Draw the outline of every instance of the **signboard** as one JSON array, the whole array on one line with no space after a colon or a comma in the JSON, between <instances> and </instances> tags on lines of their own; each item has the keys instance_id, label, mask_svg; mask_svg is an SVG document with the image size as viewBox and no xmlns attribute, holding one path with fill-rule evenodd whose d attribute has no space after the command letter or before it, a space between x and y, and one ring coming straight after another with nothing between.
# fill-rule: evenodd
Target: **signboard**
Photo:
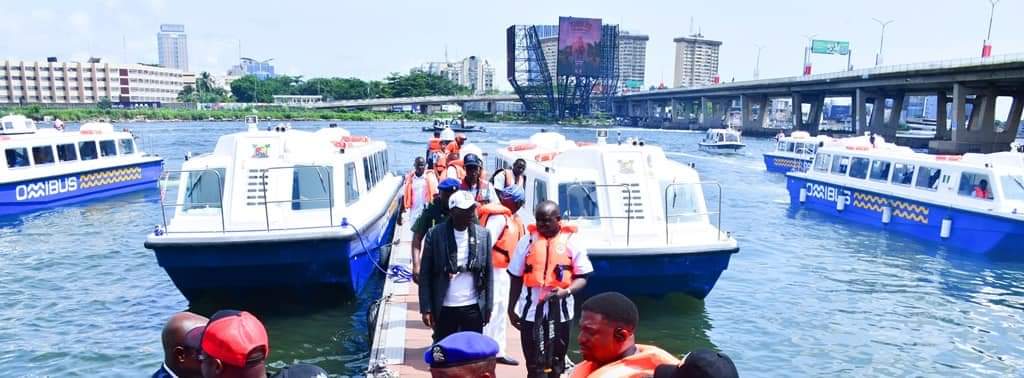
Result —
<instances>
[{"instance_id":1,"label":"signboard","mask_svg":"<svg viewBox=\"0 0 1024 378\"><path fill-rule=\"evenodd\" d=\"M849 42L847 41L812 40L811 53L820 54L847 55L849 54Z\"/></svg>"},{"instance_id":2,"label":"signboard","mask_svg":"<svg viewBox=\"0 0 1024 378\"><path fill-rule=\"evenodd\" d=\"M575 18L568 17L559 17L559 24L557 63L557 76L579 76L594 77L600 75L601 59L601 50L602 24L601 19Z\"/></svg>"}]
</instances>

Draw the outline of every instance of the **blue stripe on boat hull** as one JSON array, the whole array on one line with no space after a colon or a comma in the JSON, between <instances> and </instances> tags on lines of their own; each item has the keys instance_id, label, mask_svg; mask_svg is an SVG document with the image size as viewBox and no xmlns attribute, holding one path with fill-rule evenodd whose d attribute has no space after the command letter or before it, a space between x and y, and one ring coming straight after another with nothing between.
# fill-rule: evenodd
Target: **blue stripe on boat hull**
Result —
<instances>
[{"instance_id":1,"label":"blue stripe on boat hull","mask_svg":"<svg viewBox=\"0 0 1024 378\"><path fill-rule=\"evenodd\" d=\"M808 170L811 163L811 159L801 159L770 155L766 153L763 156L767 172L784 173L794 171L804 172Z\"/></svg>"},{"instance_id":2,"label":"blue stripe on boat hull","mask_svg":"<svg viewBox=\"0 0 1024 378\"><path fill-rule=\"evenodd\" d=\"M801 188L808 188L807 201L802 206L856 222L898 232L922 240L949 245L971 253L992 255L1015 254L1024 243L1024 221L941 206L828 183L789 176L786 182L792 206L800 207L799 194ZM940 238L941 223L944 218L952 219L952 228L949 239ZM882 224L882 208L886 203L893 208L890 224ZM843 212L836 210L836 199L839 194L849 197Z\"/></svg>"},{"instance_id":3,"label":"blue stripe on boat hull","mask_svg":"<svg viewBox=\"0 0 1024 378\"><path fill-rule=\"evenodd\" d=\"M683 293L699 299L705 298L710 292L723 272L727 267L732 254L739 250L734 250L700 253L689 253L662 255L590 255L595 271L589 278L582 297L608 291L615 291L628 295L652 296L657 297L672 293Z\"/></svg>"},{"instance_id":4,"label":"blue stripe on boat hull","mask_svg":"<svg viewBox=\"0 0 1024 378\"><path fill-rule=\"evenodd\" d=\"M18 214L97 199L149 188L155 189L163 167L162 159L143 163L113 167L59 176L40 178L4 184L0 185L0 216ZM40 183L47 186L52 181L56 181L55 190L44 190L47 194L32 198L24 198L28 192L27 186ZM108 172L132 172L131 175L106 175L102 181L91 179ZM69 190L68 181L73 179L75 190Z\"/></svg>"}]
</instances>

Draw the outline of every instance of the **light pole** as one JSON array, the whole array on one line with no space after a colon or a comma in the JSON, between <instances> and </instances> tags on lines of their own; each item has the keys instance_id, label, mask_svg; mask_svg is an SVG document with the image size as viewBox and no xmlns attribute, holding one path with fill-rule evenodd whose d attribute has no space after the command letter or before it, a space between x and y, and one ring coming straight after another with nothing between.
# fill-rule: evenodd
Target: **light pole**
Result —
<instances>
[{"instance_id":1,"label":"light pole","mask_svg":"<svg viewBox=\"0 0 1024 378\"><path fill-rule=\"evenodd\" d=\"M991 54L992 45L991 47L991 31L994 15L994 11L996 4L998 4L1000 0L989 0L991 7L987 33L986 38L983 43L982 57L989 57Z\"/></svg>"},{"instance_id":2,"label":"light pole","mask_svg":"<svg viewBox=\"0 0 1024 378\"><path fill-rule=\"evenodd\" d=\"M756 80L759 78L759 62L761 54L762 49L766 46L762 45L759 45L755 44L757 51L755 63L755 68L753 74L753 79Z\"/></svg>"},{"instance_id":3,"label":"light pole","mask_svg":"<svg viewBox=\"0 0 1024 378\"><path fill-rule=\"evenodd\" d=\"M885 30L888 24L894 22L894 20L883 21L876 18L871 18L881 26L880 43L878 52L876 56L876 60L875 65L878 66L882 64L882 59L884 40L884 36Z\"/></svg>"}]
</instances>

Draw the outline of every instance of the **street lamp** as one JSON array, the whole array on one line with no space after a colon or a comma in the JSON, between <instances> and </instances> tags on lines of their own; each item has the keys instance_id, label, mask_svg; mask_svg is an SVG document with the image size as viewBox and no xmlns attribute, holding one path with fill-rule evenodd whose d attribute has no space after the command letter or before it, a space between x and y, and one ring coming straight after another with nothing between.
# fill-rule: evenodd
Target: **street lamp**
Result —
<instances>
[{"instance_id":1,"label":"street lamp","mask_svg":"<svg viewBox=\"0 0 1024 378\"><path fill-rule=\"evenodd\" d=\"M894 20L883 21L876 18L871 18L877 23L881 26L880 44L878 52L876 56L876 60L875 65L878 66L882 64L882 59L884 40L884 36L885 30L888 24L894 22Z\"/></svg>"},{"instance_id":2,"label":"street lamp","mask_svg":"<svg viewBox=\"0 0 1024 378\"><path fill-rule=\"evenodd\" d=\"M759 62L761 54L762 49L766 46L762 45L759 45L755 44L757 51L755 63L755 68L753 74L753 79L755 80L759 78Z\"/></svg>"},{"instance_id":3,"label":"street lamp","mask_svg":"<svg viewBox=\"0 0 1024 378\"><path fill-rule=\"evenodd\" d=\"M989 23L988 25L988 29L985 41L983 43L982 57L989 57L991 54L992 45L991 47L991 31L993 20L994 15L994 11L996 4L998 4L1000 0L988 0L991 6Z\"/></svg>"}]
</instances>

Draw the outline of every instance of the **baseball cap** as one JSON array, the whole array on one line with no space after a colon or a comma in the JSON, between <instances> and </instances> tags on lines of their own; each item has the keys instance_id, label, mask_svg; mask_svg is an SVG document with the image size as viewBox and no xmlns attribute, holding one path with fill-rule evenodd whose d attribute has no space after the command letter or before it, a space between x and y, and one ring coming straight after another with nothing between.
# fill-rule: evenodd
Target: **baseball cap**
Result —
<instances>
[{"instance_id":1,"label":"baseball cap","mask_svg":"<svg viewBox=\"0 0 1024 378\"><path fill-rule=\"evenodd\" d=\"M463 133L458 133L455 135L455 139L458 140L463 140L467 139L467 136Z\"/></svg>"},{"instance_id":2,"label":"baseball cap","mask_svg":"<svg viewBox=\"0 0 1024 378\"><path fill-rule=\"evenodd\" d=\"M459 187L461 183L458 179L454 178L447 178L443 180L437 185L439 190L451 191L455 191Z\"/></svg>"},{"instance_id":3,"label":"baseball cap","mask_svg":"<svg viewBox=\"0 0 1024 378\"><path fill-rule=\"evenodd\" d=\"M464 209L469 209L473 207L476 203L473 194L466 191L458 191L449 196L449 209L457 208Z\"/></svg>"},{"instance_id":4,"label":"baseball cap","mask_svg":"<svg viewBox=\"0 0 1024 378\"><path fill-rule=\"evenodd\" d=\"M705 349L700 349L687 354L679 365L674 365L668 364L659 366L655 369L654 378L738 378L738 372L733 362L726 354Z\"/></svg>"},{"instance_id":5,"label":"baseball cap","mask_svg":"<svg viewBox=\"0 0 1024 378\"><path fill-rule=\"evenodd\" d=\"M233 310L220 310L212 316L206 326L197 327L186 334L186 343L196 343L204 353L228 365L245 368L256 365L266 360L269 355L269 346L267 333L262 323L249 312Z\"/></svg>"},{"instance_id":6,"label":"baseball cap","mask_svg":"<svg viewBox=\"0 0 1024 378\"><path fill-rule=\"evenodd\" d=\"M479 157L475 154L469 153L471 154L466 154L463 158L463 165L466 166L478 166L478 167L482 165L482 163Z\"/></svg>"},{"instance_id":7,"label":"baseball cap","mask_svg":"<svg viewBox=\"0 0 1024 378\"><path fill-rule=\"evenodd\" d=\"M498 194L500 198L513 200L517 203L525 203L525 193L523 189L519 186L513 184L506 187Z\"/></svg>"},{"instance_id":8,"label":"baseball cap","mask_svg":"<svg viewBox=\"0 0 1024 378\"><path fill-rule=\"evenodd\" d=\"M424 361L432 368L443 368L459 366L496 357L498 350L498 344L491 338L475 332L464 331L449 335L424 352Z\"/></svg>"}]
</instances>

